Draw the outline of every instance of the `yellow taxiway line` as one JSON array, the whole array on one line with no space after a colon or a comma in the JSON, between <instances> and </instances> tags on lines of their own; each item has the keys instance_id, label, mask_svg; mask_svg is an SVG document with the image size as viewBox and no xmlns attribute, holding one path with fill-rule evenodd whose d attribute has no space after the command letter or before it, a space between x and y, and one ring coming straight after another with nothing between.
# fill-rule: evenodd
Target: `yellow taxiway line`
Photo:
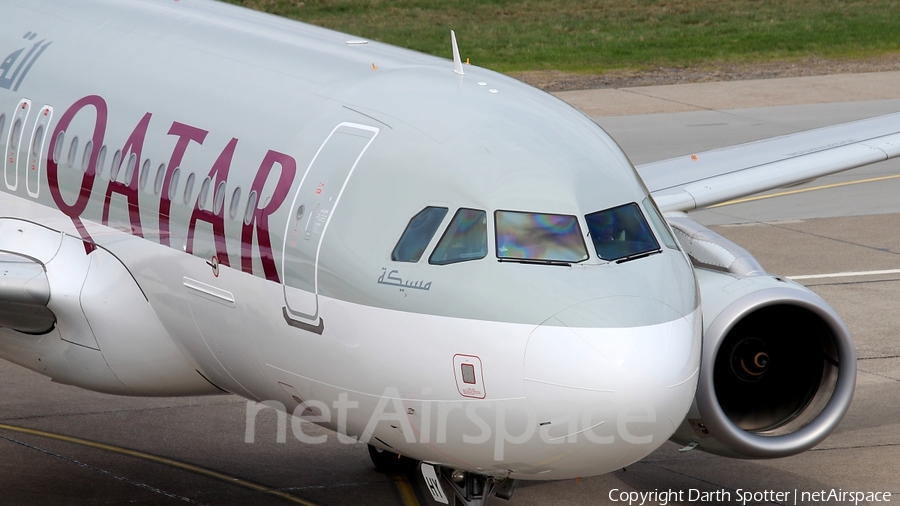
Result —
<instances>
[{"instance_id":1,"label":"yellow taxiway line","mask_svg":"<svg viewBox=\"0 0 900 506\"><path fill-rule=\"evenodd\" d=\"M278 490L253 482L194 465L138 451L74 437L32 429L4 424L0 424L0 429L52 439L116 453L153 462L194 473L258 492L277 497L295 504L307 506L318 506L317 504Z\"/></svg>"},{"instance_id":2,"label":"yellow taxiway line","mask_svg":"<svg viewBox=\"0 0 900 506\"><path fill-rule=\"evenodd\" d=\"M731 200L707 207L708 209L726 206L736 204L778 197L833 188L852 185L900 178L900 174L880 177L850 181L794 190L764 195Z\"/></svg>"},{"instance_id":3,"label":"yellow taxiway line","mask_svg":"<svg viewBox=\"0 0 900 506\"><path fill-rule=\"evenodd\" d=\"M417 498L410 482L405 475L399 473L394 475L394 482L399 492L404 505L407 506L421 506Z\"/></svg>"}]
</instances>

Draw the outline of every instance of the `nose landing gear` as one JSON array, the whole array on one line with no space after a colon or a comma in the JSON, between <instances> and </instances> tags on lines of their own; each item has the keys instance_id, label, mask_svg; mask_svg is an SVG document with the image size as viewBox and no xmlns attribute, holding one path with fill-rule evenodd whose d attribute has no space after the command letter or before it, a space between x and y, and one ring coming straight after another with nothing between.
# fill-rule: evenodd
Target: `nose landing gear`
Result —
<instances>
[{"instance_id":1,"label":"nose landing gear","mask_svg":"<svg viewBox=\"0 0 900 506\"><path fill-rule=\"evenodd\" d=\"M440 474L453 490L455 498L454 506L485 506L491 497L495 497L506 500L511 498L518 484L518 480L509 478L498 478L476 474L460 470L453 470L441 467Z\"/></svg>"},{"instance_id":2,"label":"nose landing gear","mask_svg":"<svg viewBox=\"0 0 900 506\"><path fill-rule=\"evenodd\" d=\"M382 472L388 474L405 474L413 472L419 463L419 461L386 450L382 450L371 445L368 445L368 449L371 460L377 469Z\"/></svg>"},{"instance_id":3,"label":"nose landing gear","mask_svg":"<svg viewBox=\"0 0 900 506\"><path fill-rule=\"evenodd\" d=\"M449 486L453 493L453 506L485 506L492 497L508 500L512 497L518 484L518 480L509 478L498 478L421 462L422 474L429 491L436 501L449 505L448 497L444 495L444 488ZM407 474L413 471L420 464L417 460L369 445L368 449L371 460L379 471L390 474Z\"/></svg>"}]
</instances>

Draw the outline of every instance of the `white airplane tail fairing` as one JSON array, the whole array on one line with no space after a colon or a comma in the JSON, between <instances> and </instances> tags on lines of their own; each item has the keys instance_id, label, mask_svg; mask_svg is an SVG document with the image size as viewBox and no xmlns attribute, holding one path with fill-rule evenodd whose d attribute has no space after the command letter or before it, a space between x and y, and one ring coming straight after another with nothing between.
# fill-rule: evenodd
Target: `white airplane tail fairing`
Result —
<instances>
[{"instance_id":1,"label":"white airplane tail fairing","mask_svg":"<svg viewBox=\"0 0 900 506\"><path fill-rule=\"evenodd\" d=\"M691 448L736 458L777 458L803 452L822 442L836 427L850 406L856 379L856 352L847 327L837 314L825 301L808 289L787 279L766 273L757 261L746 250L680 213L666 215L684 249L694 264L701 294L704 323L702 362L694 404L672 439Z\"/></svg>"}]
</instances>

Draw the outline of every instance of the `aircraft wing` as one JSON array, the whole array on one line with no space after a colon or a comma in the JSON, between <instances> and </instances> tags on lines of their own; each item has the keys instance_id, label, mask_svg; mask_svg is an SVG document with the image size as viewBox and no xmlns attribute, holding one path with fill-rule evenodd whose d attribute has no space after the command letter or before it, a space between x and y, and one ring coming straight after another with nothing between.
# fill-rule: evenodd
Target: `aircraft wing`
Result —
<instances>
[{"instance_id":1,"label":"aircraft wing","mask_svg":"<svg viewBox=\"0 0 900 506\"><path fill-rule=\"evenodd\" d=\"M688 211L835 173L888 159L900 155L900 113L877 117L669 159L638 166L638 171L662 212Z\"/></svg>"}]
</instances>

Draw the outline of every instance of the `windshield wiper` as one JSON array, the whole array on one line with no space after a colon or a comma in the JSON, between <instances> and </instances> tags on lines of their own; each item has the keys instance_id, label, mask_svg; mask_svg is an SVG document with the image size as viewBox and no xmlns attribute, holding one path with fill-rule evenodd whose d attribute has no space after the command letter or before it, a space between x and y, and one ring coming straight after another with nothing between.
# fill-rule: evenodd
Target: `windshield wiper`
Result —
<instances>
[{"instance_id":1,"label":"windshield wiper","mask_svg":"<svg viewBox=\"0 0 900 506\"><path fill-rule=\"evenodd\" d=\"M508 258L499 258L498 261L501 262L510 262L528 264L548 265L557 266L564 266L571 267L571 262L548 260L522 259Z\"/></svg>"},{"instance_id":2,"label":"windshield wiper","mask_svg":"<svg viewBox=\"0 0 900 506\"><path fill-rule=\"evenodd\" d=\"M615 262L618 264L647 257L653 254L660 253L662 252L661 248L656 250L648 251L647 252L639 253L627 256L623 258L617 259Z\"/></svg>"}]
</instances>

